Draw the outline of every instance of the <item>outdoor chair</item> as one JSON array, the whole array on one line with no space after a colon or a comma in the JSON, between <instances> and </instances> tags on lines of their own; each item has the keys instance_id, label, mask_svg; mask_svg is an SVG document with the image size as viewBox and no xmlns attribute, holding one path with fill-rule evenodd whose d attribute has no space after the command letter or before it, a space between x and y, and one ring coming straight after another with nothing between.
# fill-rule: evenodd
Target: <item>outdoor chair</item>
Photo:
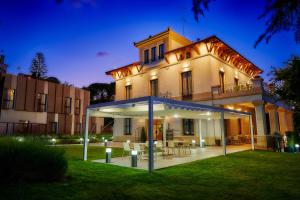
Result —
<instances>
[{"instance_id":1,"label":"outdoor chair","mask_svg":"<svg viewBox=\"0 0 300 200\"><path fill-rule=\"evenodd\" d=\"M170 154L170 148L172 150L172 154L175 154L175 147L176 149L174 142L172 141L168 141L168 154Z\"/></svg>"},{"instance_id":2,"label":"outdoor chair","mask_svg":"<svg viewBox=\"0 0 300 200\"><path fill-rule=\"evenodd\" d=\"M142 147L141 149L141 145L138 143L134 143L134 150L137 151L139 158L140 162L142 161L140 160L144 157L144 153L145 151Z\"/></svg>"},{"instance_id":3,"label":"outdoor chair","mask_svg":"<svg viewBox=\"0 0 300 200\"><path fill-rule=\"evenodd\" d=\"M128 151L129 155L132 149L130 148L130 144L127 142L123 142L123 149L122 158L124 155L126 151L127 153Z\"/></svg>"}]
</instances>

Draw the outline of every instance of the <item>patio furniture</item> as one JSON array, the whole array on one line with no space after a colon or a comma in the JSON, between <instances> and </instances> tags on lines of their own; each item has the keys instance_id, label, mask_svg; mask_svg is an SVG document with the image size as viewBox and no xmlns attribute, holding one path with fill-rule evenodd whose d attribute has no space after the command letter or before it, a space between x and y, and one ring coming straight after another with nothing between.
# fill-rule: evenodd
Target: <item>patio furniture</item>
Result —
<instances>
[{"instance_id":1,"label":"patio furniture","mask_svg":"<svg viewBox=\"0 0 300 200\"><path fill-rule=\"evenodd\" d=\"M123 149L122 158L124 155L126 151L127 153L128 151L129 155L132 149L130 147L130 143L124 142L123 143Z\"/></svg>"},{"instance_id":2,"label":"patio furniture","mask_svg":"<svg viewBox=\"0 0 300 200\"><path fill-rule=\"evenodd\" d=\"M141 160L144 156L144 152L145 152L144 148L142 148L140 143L134 143L134 150L137 151L140 161L141 163Z\"/></svg>"},{"instance_id":3,"label":"patio furniture","mask_svg":"<svg viewBox=\"0 0 300 200\"><path fill-rule=\"evenodd\" d=\"M175 141L168 141L168 145L167 150L168 148L167 152L169 156L170 155L175 154L175 147L176 149L174 142ZM172 150L172 154L170 154L170 148Z\"/></svg>"}]
</instances>

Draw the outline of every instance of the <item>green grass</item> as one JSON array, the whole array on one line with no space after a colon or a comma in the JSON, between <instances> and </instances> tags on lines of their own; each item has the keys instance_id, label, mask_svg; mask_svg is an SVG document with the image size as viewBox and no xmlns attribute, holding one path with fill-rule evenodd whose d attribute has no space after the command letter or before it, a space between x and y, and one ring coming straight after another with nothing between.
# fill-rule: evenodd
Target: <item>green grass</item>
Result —
<instances>
[{"instance_id":1,"label":"green grass","mask_svg":"<svg viewBox=\"0 0 300 200\"><path fill-rule=\"evenodd\" d=\"M232 154L225 157L221 156L165 169L155 171L153 174L149 174L145 171L141 170L137 170L104 164L80 161L82 151L82 147L76 146L66 148L67 157L69 158L69 167L68 176L65 181L54 183L43 183L20 185L4 185L0 186L0 199L29 199L33 200L48 199L76 199L80 200L87 199L197 199L270 199L300 199L300 189L299 185L300 169L300 154L279 153L259 151L249 151ZM105 151L101 147L91 147L89 153L89 159L99 158L99 151ZM122 151L113 149L116 155ZM105 156L101 153L100 157Z\"/></svg>"}]
</instances>

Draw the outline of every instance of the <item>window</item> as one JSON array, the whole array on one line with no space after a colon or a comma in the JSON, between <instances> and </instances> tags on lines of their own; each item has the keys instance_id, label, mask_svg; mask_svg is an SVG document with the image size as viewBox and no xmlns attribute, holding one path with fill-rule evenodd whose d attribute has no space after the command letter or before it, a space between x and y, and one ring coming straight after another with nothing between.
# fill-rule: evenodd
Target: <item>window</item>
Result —
<instances>
[{"instance_id":1,"label":"window","mask_svg":"<svg viewBox=\"0 0 300 200\"><path fill-rule=\"evenodd\" d=\"M47 94L39 93L37 95L37 112L47 112Z\"/></svg>"},{"instance_id":2,"label":"window","mask_svg":"<svg viewBox=\"0 0 300 200\"><path fill-rule=\"evenodd\" d=\"M64 104L65 108L65 112L66 114L70 114L71 113L72 103L72 98L70 97L65 97L65 106Z\"/></svg>"},{"instance_id":3,"label":"window","mask_svg":"<svg viewBox=\"0 0 300 200\"><path fill-rule=\"evenodd\" d=\"M127 85L126 87L125 85L125 97L126 99L130 99L132 95L131 93L132 91L132 86L131 85Z\"/></svg>"},{"instance_id":4,"label":"window","mask_svg":"<svg viewBox=\"0 0 300 200\"><path fill-rule=\"evenodd\" d=\"M191 57L191 53L190 52L186 52L186 59L192 58Z\"/></svg>"},{"instance_id":5,"label":"window","mask_svg":"<svg viewBox=\"0 0 300 200\"><path fill-rule=\"evenodd\" d=\"M160 44L159 47L159 59L165 58L164 57L164 44Z\"/></svg>"},{"instance_id":6,"label":"window","mask_svg":"<svg viewBox=\"0 0 300 200\"><path fill-rule=\"evenodd\" d=\"M149 63L149 50L147 49L148 50L144 50L144 62L145 64Z\"/></svg>"},{"instance_id":7,"label":"window","mask_svg":"<svg viewBox=\"0 0 300 200\"><path fill-rule=\"evenodd\" d=\"M221 92L224 92L224 86L225 88L224 83L224 72L223 71L219 71L219 78L220 84Z\"/></svg>"},{"instance_id":8,"label":"window","mask_svg":"<svg viewBox=\"0 0 300 200\"><path fill-rule=\"evenodd\" d=\"M194 120L192 119L183 119L183 131L184 135L194 135Z\"/></svg>"},{"instance_id":9,"label":"window","mask_svg":"<svg viewBox=\"0 0 300 200\"><path fill-rule=\"evenodd\" d=\"M184 72L181 74L182 82L182 96L183 100L190 99L192 99L192 75L191 71L186 71L188 72Z\"/></svg>"},{"instance_id":10,"label":"window","mask_svg":"<svg viewBox=\"0 0 300 200\"><path fill-rule=\"evenodd\" d=\"M81 100L79 99L75 99L75 114L78 115L80 114L81 106Z\"/></svg>"},{"instance_id":11,"label":"window","mask_svg":"<svg viewBox=\"0 0 300 200\"><path fill-rule=\"evenodd\" d=\"M180 58L178 59L183 60L184 60L184 58L183 54L180 54Z\"/></svg>"},{"instance_id":12,"label":"window","mask_svg":"<svg viewBox=\"0 0 300 200\"><path fill-rule=\"evenodd\" d=\"M125 118L124 121L124 134L127 135L131 135L131 127L132 129L131 124L131 118Z\"/></svg>"},{"instance_id":13,"label":"window","mask_svg":"<svg viewBox=\"0 0 300 200\"><path fill-rule=\"evenodd\" d=\"M3 94L2 108L5 109L13 109L15 106L15 90L13 89L4 89Z\"/></svg>"},{"instance_id":14,"label":"window","mask_svg":"<svg viewBox=\"0 0 300 200\"><path fill-rule=\"evenodd\" d=\"M238 78L234 78L234 86L238 86L239 84L239 79Z\"/></svg>"},{"instance_id":15,"label":"window","mask_svg":"<svg viewBox=\"0 0 300 200\"><path fill-rule=\"evenodd\" d=\"M158 96L158 79L152 79L154 80L150 80L150 93L151 91L150 95L153 96Z\"/></svg>"},{"instance_id":16,"label":"window","mask_svg":"<svg viewBox=\"0 0 300 200\"><path fill-rule=\"evenodd\" d=\"M152 47L151 50L151 60L152 62L156 60L156 47Z\"/></svg>"}]
</instances>

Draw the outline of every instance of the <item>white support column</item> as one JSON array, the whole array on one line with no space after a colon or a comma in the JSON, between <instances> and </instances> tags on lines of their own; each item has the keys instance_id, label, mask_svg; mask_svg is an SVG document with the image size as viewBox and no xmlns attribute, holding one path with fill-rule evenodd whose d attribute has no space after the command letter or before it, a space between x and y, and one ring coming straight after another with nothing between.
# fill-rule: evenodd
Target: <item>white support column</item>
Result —
<instances>
[{"instance_id":1,"label":"white support column","mask_svg":"<svg viewBox=\"0 0 300 200\"><path fill-rule=\"evenodd\" d=\"M202 135L202 120L200 119L198 119L198 127L199 141L200 148L203 148Z\"/></svg>"},{"instance_id":2,"label":"white support column","mask_svg":"<svg viewBox=\"0 0 300 200\"><path fill-rule=\"evenodd\" d=\"M266 117L265 110L265 106L263 101L257 101L252 103L255 105L256 127L257 127L257 146L261 147L265 147L267 146L267 142L266 138L267 132Z\"/></svg>"},{"instance_id":3,"label":"white support column","mask_svg":"<svg viewBox=\"0 0 300 200\"><path fill-rule=\"evenodd\" d=\"M165 117L163 120L163 146L166 147L167 140L166 139L167 124L167 121Z\"/></svg>"},{"instance_id":4,"label":"white support column","mask_svg":"<svg viewBox=\"0 0 300 200\"><path fill-rule=\"evenodd\" d=\"M224 113L222 110L221 114L221 118L220 121L221 131L223 142L223 150L225 156L227 152L226 151L226 141L225 132L224 117Z\"/></svg>"},{"instance_id":5,"label":"white support column","mask_svg":"<svg viewBox=\"0 0 300 200\"><path fill-rule=\"evenodd\" d=\"M254 141L254 135L253 128L252 115L250 115L249 118L250 128L251 138L251 142L252 150L255 150Z\"/></svg>"},{"instance_id":6,"label":"white support column","mask_svg":"<svg viewBox=\"0 0 300 200\"><path fill-rule=\"evenodd\" d=\"M148 170L150 173L154 170L154 166L153 149L153 99L150 95L148 102L148 134L149 152L148 166Z\"/></svg>"},{"instance_id":7,"label":"white support column","mask_svg":"<svg viewBox=\"0 0 300 200\"><path fill-rule=\"evenodd\" d=\"M85 127L84 143L84 146L83 159L85 162L87 159L87 154L88 142L88 138L89 122L89 114L90 110L87 108L86 112Z\"/></svg>"}]
</instances>

